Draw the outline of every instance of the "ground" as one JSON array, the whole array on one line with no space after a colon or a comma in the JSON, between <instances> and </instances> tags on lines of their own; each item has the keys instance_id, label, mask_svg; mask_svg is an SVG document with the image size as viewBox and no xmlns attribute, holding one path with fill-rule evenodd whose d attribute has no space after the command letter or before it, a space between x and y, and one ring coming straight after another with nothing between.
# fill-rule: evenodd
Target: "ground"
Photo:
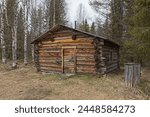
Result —
<instances>
[{"instance_id":1,"label":"ground","mask_svg":"<svg viewBox=\"0 0 150 117\"><path fill-rule=\"evenodd\" d=\"M97 75L91 75L93 74L85 75L81 75L67 76L60 74L53 74L49 75L45 74L45 75L37 72L33 64L32 64L25 66L22 63L18 64L18 68L14 70L11 69L10 64L5 65L1 64L0 65L0 99L8 99L29 100L33 100L31 99L37 100L54 99L52 100L61 99L71 99L75 100L84 99L90 100L89 99L95 100L116 99L150 99L150 70L144 69L142 72L142 79L140 85L135 88L129 88L125 86L123 78L123 71L118 71L115 73L108 74L107 77L100 77Z\"/></svg>"}]
</instances>

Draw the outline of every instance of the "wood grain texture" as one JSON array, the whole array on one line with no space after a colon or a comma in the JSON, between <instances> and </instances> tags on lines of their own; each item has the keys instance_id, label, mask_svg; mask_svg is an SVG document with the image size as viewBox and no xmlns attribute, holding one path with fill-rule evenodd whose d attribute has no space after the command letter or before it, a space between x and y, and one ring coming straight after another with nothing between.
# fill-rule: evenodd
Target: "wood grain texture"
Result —
<instances>
[{"instance_id":1,"label":"wood grain texture","mask_svg":"<svg viewBox=\"0 0 150 117\"><path fill-rule=\"evenodd\" d=\"M72 32L72 30L57 30L56 32L48 34L50 35L44 38L44 40L39 42L37 45L36 52L35 50L36 56L36 67L40 69L42 71L49 72L47 71L66 73L99 73L103 74L108 73L118 68L119 66L119 48L112 44L102 39L89 36L80 32ZM75 39L72 38L75 37Z\"/></svg>"}]
</instances>

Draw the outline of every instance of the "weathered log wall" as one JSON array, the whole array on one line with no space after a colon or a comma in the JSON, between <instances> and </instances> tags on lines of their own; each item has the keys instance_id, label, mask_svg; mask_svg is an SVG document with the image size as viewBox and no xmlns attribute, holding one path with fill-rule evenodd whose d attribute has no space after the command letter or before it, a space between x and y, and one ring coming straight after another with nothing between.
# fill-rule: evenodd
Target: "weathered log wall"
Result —
<instances>
[{"instance_id":1,"label":"weathered log wall","mask_svg":"<svg viewBox=\"0 0 150 117\"><path fill-rule=\"evenodd\" d=\"M60 32L56 34L54 34L45 40L41 41L38 45L38 53L39 57L40 71L47 72L62 72L69 73L73 72L78 73L94 73L96 72L95 65L95 61L94 54L95 56L95 51L93 43L93 38L87 37L83 35L78 35L75 40L72 39L72 35L68 34L70 35L63 33L62 36ZM71 47L75 47L75 51L73 48ZM51 37L52 39L54 41L51 41ZM62 65L63 63L63 67ZM66 47L68 48L65 48Z\"/></svg>"},{"instance_id":2,"label":"weathered log wall","mask_svg":"<svg viewBox=\"0 0 150 117\"><path fill-rule=\"evenodd\" d=\"M106 69L106 73L108 73L119 68L119 47L111 44L112 43L106 42L105 42L103 47L102 48L104 60L105 65Z\"/></svg>"},{"instance_id":3,"label":"weathered log wall","mask_svg":"<svg viewBox=\"0 0 150 117\"><path fill-rule=\"evenodd\" d=\"M43 41L38 42L36 47L35 50L35 61L38 71L47 72L71 73L99 73L104 74L112 71L118 68L119 66L119 47L116 45L104 39L98 38L94 38L94 36L90 36L85 34L81 32L73 32L69 30L60 30L62 31L57 31L53 33L49 33L49 36L44 37Z\"/></svg>"}]
</instances>

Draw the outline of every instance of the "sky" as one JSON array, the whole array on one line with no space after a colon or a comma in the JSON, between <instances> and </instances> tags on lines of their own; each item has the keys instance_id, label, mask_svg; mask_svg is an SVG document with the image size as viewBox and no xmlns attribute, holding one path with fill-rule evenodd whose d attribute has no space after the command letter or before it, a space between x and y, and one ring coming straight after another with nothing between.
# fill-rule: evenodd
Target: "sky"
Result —
<instances>
[{"instance_id":1,"label":"sky","mask_svg":"<svg viewBox=\"0 0 150 117\"><path fill-rule=\"evenodd\" d=\"M86 17L88 21L88 23L90 23L94 22L97 16L96 12L95 12L89 4L89 0L66 0L67 6L68 16L70 23L70 25L73 25L75 20L77 20L76 15L77 17L77 14L78 6L82 3L85 9L86 13ZM39 2L43 0L38 0L38 2Z\"/></svg>"},{"instance_id":2,"label":"sky","mask_svg":"<svg viewBox=\"0 0 150 117\"><path fill-rule=\"evenodd\" d=\"M68 5L68 12L69 18L72 23L74 23L75 19L76 21L77 11L78 7L81 2L85 8L86 14L89 22L91 22L95 21L96 16L97 16L95 12L91 7L89 4L89 1L88 3L89 0L66 0L66 1Z\"/></svg>"}]
</instances>

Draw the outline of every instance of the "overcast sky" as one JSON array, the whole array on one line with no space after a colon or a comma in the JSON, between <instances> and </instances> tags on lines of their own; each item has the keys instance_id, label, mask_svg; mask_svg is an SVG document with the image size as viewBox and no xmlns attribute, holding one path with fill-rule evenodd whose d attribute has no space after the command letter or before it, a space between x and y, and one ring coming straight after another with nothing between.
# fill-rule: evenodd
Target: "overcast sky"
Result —
<instances>
[{"instance_id":1,"label":"overcast sky","mask_svg":"<svg viewBox=\"0 0 150 117\"><path fill-rule=\"evenodd\" d=\"M70 19L72 23L76 20L77 12L78 7L81 2L83 5L84 5L87 17L89 22L95 21L96 14L89 4L89 1L88 3L89 0L66 0L66 1L68 4L68 14Z\"/></svg>"},{"instance_id":2,"label":"overcast sky","mask_svg":"<svg viewBox=\"0 0 150 117\"><path fill-rule=\"evenodd\" d=\"M68 16L69 20L73 25L74 23L74 21L78 19L76 18L77 14L77 11L78 7L80 4L81 3L82 3L85 9L86 15L87 18L89 23L93 22L93 20L94 22L97 16L96 12L93 10L89 4L89 0L66 0L68 11L67 9L68 13ZM43 0L37 0L39 2Z\"/></svg>"}]
</instances>

